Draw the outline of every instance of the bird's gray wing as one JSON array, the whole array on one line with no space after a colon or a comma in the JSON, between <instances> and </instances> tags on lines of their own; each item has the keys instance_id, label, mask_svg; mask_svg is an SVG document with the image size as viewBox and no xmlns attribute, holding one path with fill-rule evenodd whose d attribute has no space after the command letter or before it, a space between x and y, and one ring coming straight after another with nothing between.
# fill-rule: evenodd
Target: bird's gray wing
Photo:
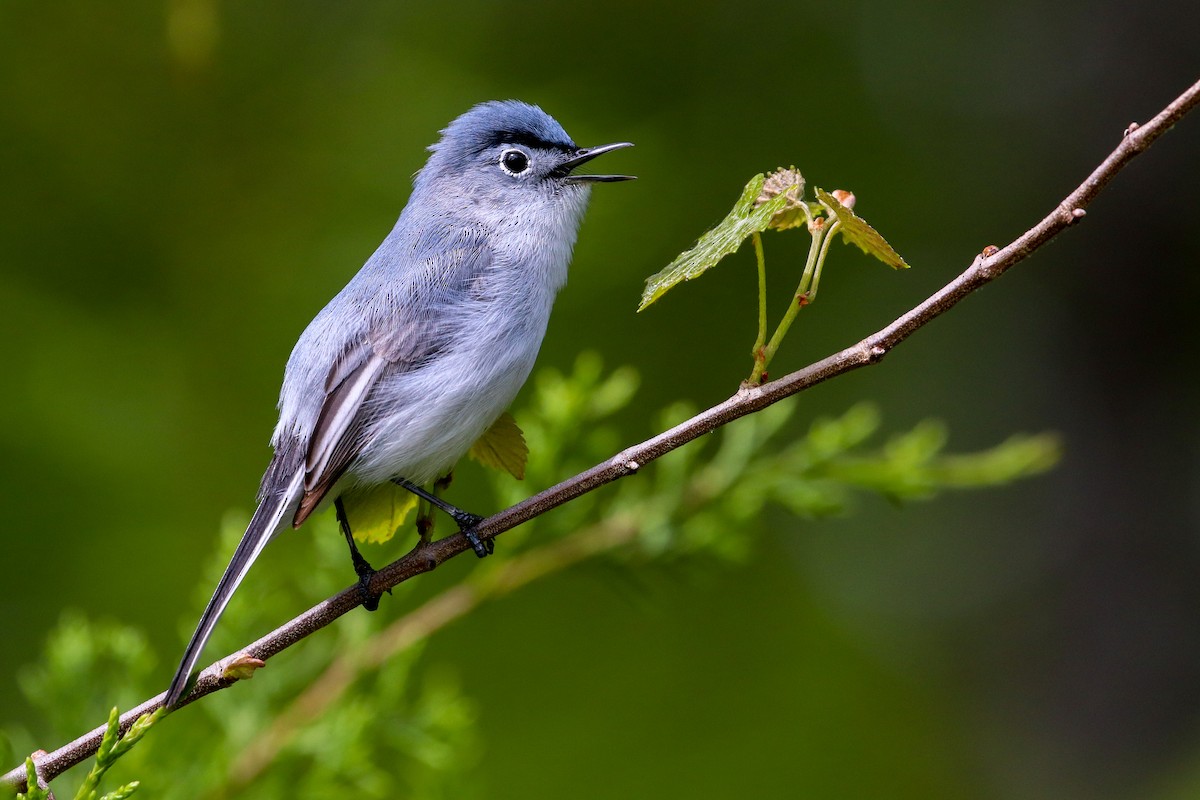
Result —
<instances>
[{"instance_id":1,"label":"bird's gray wing","mask_svg":"<svg viewBox=\"0 0 1200 800\"><path fill-rule=\"evenodd\" d=\"M439 354L453 346L456 332L455 319L478 287L491 262L485 250L473 242L445 250L422 266L418 280L406 282L407 293L401 299L390 293L392 286L379 292L366 310L369 321L362 336L351 341L331 367L325 381L323 402L304 452L304 490L292 525L299 527L344 474L367 441L372 421L363 410L365 401L383 377L415 370L435 360Z\"/></svg>"}]
</instances>

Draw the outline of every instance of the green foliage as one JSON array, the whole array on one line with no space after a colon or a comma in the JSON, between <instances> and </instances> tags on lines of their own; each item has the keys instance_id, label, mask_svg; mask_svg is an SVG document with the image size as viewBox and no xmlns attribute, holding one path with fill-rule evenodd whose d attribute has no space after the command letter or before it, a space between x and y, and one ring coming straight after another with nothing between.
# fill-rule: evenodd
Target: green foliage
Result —
<instances>
[{"instance_id":1,"label":"green foliage","mask_svg":"<svg viewBox=\"0 0 1200 800\"><path fill-rule=\"evenodd\" d=\"M137 781L128 783L100 797L99 792L100 781L108 770L137 744L151 727L167 713L164 709L159 709L151 714L143 714L132 724L124 737L119 736L119 712L115 706L110 713L104 734L93 765L76 795L76 800L122 800L135 792L139 785Z\"/></svg>"},{"instance_id":2,"label":"green foliage","mask_svg":"<svg viewBox=\"0 0 1200 800\"><path fill-rule=\"evenodd\" d=\"M743 242L753 234L766 230L775 214L783 210L790 199L783 195L776 196L761 204L757 204L766 178L762 173L751 179L727 216L699 239L694 247L682 253L664 269L647 279L638 310L645 309L678 283L696 278L715 265L726 256L737 251Z\"/></svg>"},{"instance_id":3,"label":"green foliage","mask_svg":"<svg viewBox=\"0 0 1200 800\"><path fill-rule=\"evenodd\" d=\"M99 792L100 783L105 774L120 758L128 753L154 724L167 713L162 708L151 714L143 714L131 725L125 736L121 736L119 730L119 710L115 707L110 710L103 736L92 767L75 794L75 800L124 800L135 793L139 785L135 780L101 796ZM25 761L27 791L16 796L22 800L47 800L49 792L39 786L33 761L31 757Z\"/></svg>"},{"instance_id":4,"label":"green foliage","mask_svg":"<svg viewBox=\"0 0 1200 800\"><path fill-rule=\"evenodd\" d=\"M472 766L481 745L474 704L450 672L423 664L424 643L442 624L421 623L411 640L396 631L436 610L438 596L421 605L429 582L411 581L396 588L388 613L351 613L312 640L273 659L266 679L215 694L188 708L130 754L116 769L138 775L148 794L160 799L208 796L271 798L444 798L471 795L475 782ZM543 516L503 536L503 555L477 564L459 588L470 608L586 558L603 558L613 565L722 564L745 558L764 529L763 512L773 506L810 520L847 512L858 492L872 492L896 501L926 499L943 490L999 484L1048 469L1059 455L1053 437L1019 437L979 453L946 454L947 432L939 423L925 422L872 446L882 427L879 411L866 403L798 430L794 399L748 416L643 468L640 473ZM531 448L524 485L499 472L486 470L502 503L514 501L612 454L621 444L613 418L630 405L639 379L628 367L606 372L597 354L581 354L569 374L544 369L535 377L530 405L519 412ZM56 727L48 736L66 740L88 727L91 720L61 710L77 703L92 709L101 699L96 674L123 691L147 695L159 690L153 657L140 634L65 614L40 665L25 672L21 687ZM348 582L344 545L330 513L316 518L314 531L273 552L274 568L259 570L235 598L214 637L214 651L228 652ZM96 799L98 778L139 739L152 720L142 719L123 740L108 739L78 796ZM230 515L223 526L222 544L194 598L197 613L245 525L242 515ZM656 432L687 418L694 410L678 403L660 413L651 426ZM127 781L103 800L127 796L138 784ZM28 733L14 729L22 745L32 740Z\"/></svg>"},{"instance_id":5,"label":"green foliage","mask_svg":"<svg viewBox=\"0 0 1200 800\"><path fill-rule=\"evenodd\" d=\"M875 229L852 211L855 200L850 192L836 191L832 194L816 188L817 202L803 200L805 181L799 170L779 168L768 176L760 174L751 179L725 219L702 236L694 247L682 253L664 269L647 279L638 310L643 310L680 282L698 277L728 255L737 251L745 239L752 238L757 259L759 294L758 335L751 349L753 367L747 383L758 386L766 377L768 367L800 309L809 305L815 300L829 244L835 233L840 233L846 243L856 244L861 250L895 269L908 269L908 264ZM804 226L811 236L809 253L796 289L789 299L788 306L769 342L767 338L766 268L761 233L769 229L784 231Z\"/></svg>"}]
</instances>

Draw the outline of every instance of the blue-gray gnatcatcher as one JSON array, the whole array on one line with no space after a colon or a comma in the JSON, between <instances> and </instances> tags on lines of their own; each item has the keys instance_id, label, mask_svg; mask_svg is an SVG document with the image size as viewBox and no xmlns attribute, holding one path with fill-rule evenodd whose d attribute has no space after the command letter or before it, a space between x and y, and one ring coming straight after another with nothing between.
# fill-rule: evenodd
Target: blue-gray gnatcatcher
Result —
<instances>
[{"instance_id":1,"label":"blue-gray gnatcatcher","mask_svg":"<svg viewBox=\"0 0 1200 800\"><path fill-rule=\"evenodd\" d=\"M627 180L632 176L573 174L573 170L603 153L632 145L627 142L580 149L554 119L537 107L514 101L481 103L449 124L415 181L411 197L390 234L345 288L320 312L301 335L287 363L279 402L280 418L272 439L274 455L261 483L258 506L189 643L166 696L165 705L174 708L183 697L202 650L233 593L265 545L282 529L299 526L322 502L333 500L363 587L371 571L355 550L340 496L345 489L394 481L449 511L481 557L491 551L471 530L480 519L439 501L419 489L446 474L509 405L529 375L544 335L554 297L564 284L577 231L593 183Z\"/></svg>"}]
</instances>

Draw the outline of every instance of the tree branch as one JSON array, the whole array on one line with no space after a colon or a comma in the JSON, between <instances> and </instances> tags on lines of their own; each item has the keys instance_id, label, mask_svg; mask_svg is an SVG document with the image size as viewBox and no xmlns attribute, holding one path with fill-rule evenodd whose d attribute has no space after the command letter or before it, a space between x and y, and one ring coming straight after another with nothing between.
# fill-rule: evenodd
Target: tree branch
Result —
<instances>
[{"instance_id":1,"label":"tree branch","mask_svg":"<svg viewBox=\"0 0 1200 800\"><path fill-rule=\"evenodd\" d=\"M480 539L489 539L588 492L633 473L651 461L726 424L836 376L880 361L892 348L982 286L1003 274L1071 225L1085 218L1086 208L1121 170L1200 102L1200 82L1195 83L1145 125L1131 124L1116 149L1046 217L1004 248L987 247L965 271L934 294L884 328L849 347L775 381L756 387L743 385L734 396L663 433L628 449L580 474L484 520L475 531ZM329 598L239 652L265 661L361 604L362 594L356 585ZM371 583L371 592L381 592L432 569L472 547L460 533L419 547L376 573ZM49 781L95 753L104 731L103 725L51 753L35 758L40 778ZM184 704L232 685L236 679L222 678L223 659L204 669ZM126 712L119 721L122 733L142 714L151 712L161 705L165 692ZM25 786L25 768L18 767L0 777L0 784L18 788Z\"/></svg>"}]
</instances>

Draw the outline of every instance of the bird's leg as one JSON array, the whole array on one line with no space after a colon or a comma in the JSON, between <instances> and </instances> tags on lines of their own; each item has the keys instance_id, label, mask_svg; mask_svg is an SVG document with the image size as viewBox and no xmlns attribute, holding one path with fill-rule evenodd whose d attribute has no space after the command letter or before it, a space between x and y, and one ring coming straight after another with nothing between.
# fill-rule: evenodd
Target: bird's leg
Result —
<instances>
[{"instance_id":1,"label":"bird's leg","mask_svg":"<svg viewBox=\"0 0 1200 800\"><path fill-rule=\"evenodd\" d=\"M492 540L482 540L475 534L474 529L484 518L462 510L452 505L433 494L403 478L395 477L392 482L411 492L451 516L458 526L461 533L465 536L479 558L485 557L493 552L494 548Z\"/></svg>"},{"instance_id":2,"label":"bird's leg","mask_svg":"<svg viewBox=\"0 0 1200 800\"><path fill-rule=\"evenodd\" d=\"M355 572L359 579L358 585L362 600L363 607L370 611L377 610L381 594L371 592L369 587L370 581L376 571L360 553L353 537L349 522L342 499L338 497L334 502L336 516L341 530L347 542Z\"/></svg>"},{"instance_id":3,"label":"bird's leg","mask_svg":"<svg viewBox=\"0 0 1200 800\"><path fill-rule=\"evenodd\" d=\"M418 532L421 545L428 544L431 540L435 522L433 514L433 506L423 498L418 497L417 514L415 524Z\"/></svg>"}]
</instances>

